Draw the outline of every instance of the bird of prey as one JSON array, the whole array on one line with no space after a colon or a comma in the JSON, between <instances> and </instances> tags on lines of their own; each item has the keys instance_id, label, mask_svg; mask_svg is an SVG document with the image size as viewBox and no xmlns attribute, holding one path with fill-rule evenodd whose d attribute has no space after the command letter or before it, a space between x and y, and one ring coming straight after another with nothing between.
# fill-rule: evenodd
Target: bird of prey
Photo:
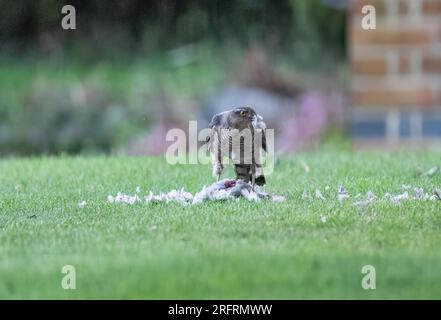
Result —
<instances>
[{"instance_id":1,"label":"bird of prey","mask_svg":"<svg viewBox=\"0 0 441 320\"><path fill-rule=\"evenodd\" d=\"M261 150L267 151L265 131L266 127L262 117L249 107L240 107L214 115L209 125L211 129L208 139L209 144L208 146L212 160L213 168L213 176L219 181L224 168L222 159L227 156L233 162L236 179L241 179L247 182L251 182L252 186L265 184L265 178L263 174L260 159Z\"/></svg>"}]
</instances>

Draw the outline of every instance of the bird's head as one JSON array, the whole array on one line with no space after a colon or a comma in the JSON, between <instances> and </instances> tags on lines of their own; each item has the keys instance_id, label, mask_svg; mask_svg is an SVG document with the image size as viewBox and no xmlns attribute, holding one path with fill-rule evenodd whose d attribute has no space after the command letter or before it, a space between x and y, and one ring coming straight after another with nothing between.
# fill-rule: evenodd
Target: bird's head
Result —
<instances>
[{"instance_id":1,"label":"bird's head","mask_svg":"<svg viewBox=\"0 0 441 320\"><path fill-rule=\"evenodd\" d=\"M230 123L231 127L237 129L241 130L247 128L249 128L256 119L257 118L257 114L256 113L252 108L248 107L239 107L234 109L233 109L230 114Z\"/></svg>"}]
</instances>

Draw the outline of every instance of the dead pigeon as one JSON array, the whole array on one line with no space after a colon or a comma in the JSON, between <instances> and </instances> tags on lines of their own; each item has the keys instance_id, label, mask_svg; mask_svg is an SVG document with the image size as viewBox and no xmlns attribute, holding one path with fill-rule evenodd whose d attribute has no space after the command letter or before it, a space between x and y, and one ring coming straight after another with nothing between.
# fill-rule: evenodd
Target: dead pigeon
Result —
<instances>
[{"instance_id":1,"label":"dead pigeon","mask_svg":"<svg viewBox=\"0 0 441 320\"><path fill-rule=\"evenodd\" d=\"M235 180L225 179L225 180L213 183L210 187L204 188L198 193L194 197L192 204L213 200L222 200L232 198L236 198L243 197L250 201L258 202L263 199L267 199L278 202L279 201L284 201L284 197L273 195L269 193L263 191L257 186L254 187L254 191L251 184L241 179Z\"/></svg>"},{"instance_id":2,"label":"dead pigeon","mask_svg":"<svg viewBox=\"0 0 441 320\"><path fill-rule=\"evenodd\" d=\"M201 191L194 195L186 191L182 188L181 190L173 190L167 193L162 192L156 195L151 191L144 198L144 203L167 202L176 202L182 205L195 204L207 201L219 201L227 199L236 199L243 197L250 201L257 202L261 201L263 199L267 199L274 202L280 202L286 199L282 196L274 195L263 191L257 186L253 189L251 184L240 179L238 180L225 179L225 180L214 183L208 187L204 186ZM143 201L139 194L141 188L136 188L136 195L125 195L120 192L115 196L109 195L107 198L108 202L113 203L117 203L134 204Z\"/></svg>"}]
</instances>

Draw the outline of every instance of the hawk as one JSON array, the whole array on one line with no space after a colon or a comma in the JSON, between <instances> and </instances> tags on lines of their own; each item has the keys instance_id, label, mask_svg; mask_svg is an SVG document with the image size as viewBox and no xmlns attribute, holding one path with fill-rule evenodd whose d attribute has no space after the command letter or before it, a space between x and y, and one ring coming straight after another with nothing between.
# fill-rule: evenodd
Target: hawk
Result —
<instances>
[{"instance_id":1,"label":"hawk","mask_svg":"<svg viewBox=\"0 0 441 320\"><path fill-rule=\"evenodd\" d=\"M210 154L212 159L213 169L212 175L219 181L224 168L222 159L227 156L233 162L236 179L241 179L247 182L251 182L252 186L265 184L265 178L263 174L260 159L261 150L267 151L265 131L266 127L262 117L249 107L240 107L214 115L209 125L211 129L208 139Z\"/></svg>"}]
</instances>

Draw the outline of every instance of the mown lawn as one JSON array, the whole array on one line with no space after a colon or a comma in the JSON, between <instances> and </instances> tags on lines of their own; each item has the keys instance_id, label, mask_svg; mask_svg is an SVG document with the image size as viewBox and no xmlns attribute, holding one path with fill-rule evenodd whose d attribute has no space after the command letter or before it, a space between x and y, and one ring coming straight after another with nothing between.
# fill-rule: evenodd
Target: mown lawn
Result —
<instances>
[{"instance_id":1,"label":"mown lawn","mask_svg":"<svg viewBox=\"0 0 441 320\"><path fill-rule=\"evenodd\" d=\"M266 299L331 298L357 299L394 298L441 298L441 201L404 200L401 206L381 199L359 209L353 204L355 194L371 191L380 197L387 192L398 194L403 192L402 185L421 187L427 192L441 186L441 173L428 177L415 176L418 170L441 165L441 153L358 153L318 151L280 159L268 180L267 190L287 196L287 201L280 203L250 203L245 200L183 207L177 204L125 205L107 203L107 196L118 192L133 193L138 185L143 193L149 190L156 192L183 187L193 193L212 181L210 167L194 165L170 166L161 158L88 157L72 158L5 159L0 161L0 298L45 298L68 299L95 298L178 298L262 298ZM368 264L376 267L376 290L365 290L361 288L362 266ZM76 269L76 290L64 290L61 286L63 265L73 265ZM326 199L302 200L302 192L307 189L312 195L318 187ZM339 184L344 186L352 197L340 203L336 195ZM306 172L301 162L307 163L311 171ZM82 201L88 202L82 209L78 204Z\"/></svg>"}]
</instances>

